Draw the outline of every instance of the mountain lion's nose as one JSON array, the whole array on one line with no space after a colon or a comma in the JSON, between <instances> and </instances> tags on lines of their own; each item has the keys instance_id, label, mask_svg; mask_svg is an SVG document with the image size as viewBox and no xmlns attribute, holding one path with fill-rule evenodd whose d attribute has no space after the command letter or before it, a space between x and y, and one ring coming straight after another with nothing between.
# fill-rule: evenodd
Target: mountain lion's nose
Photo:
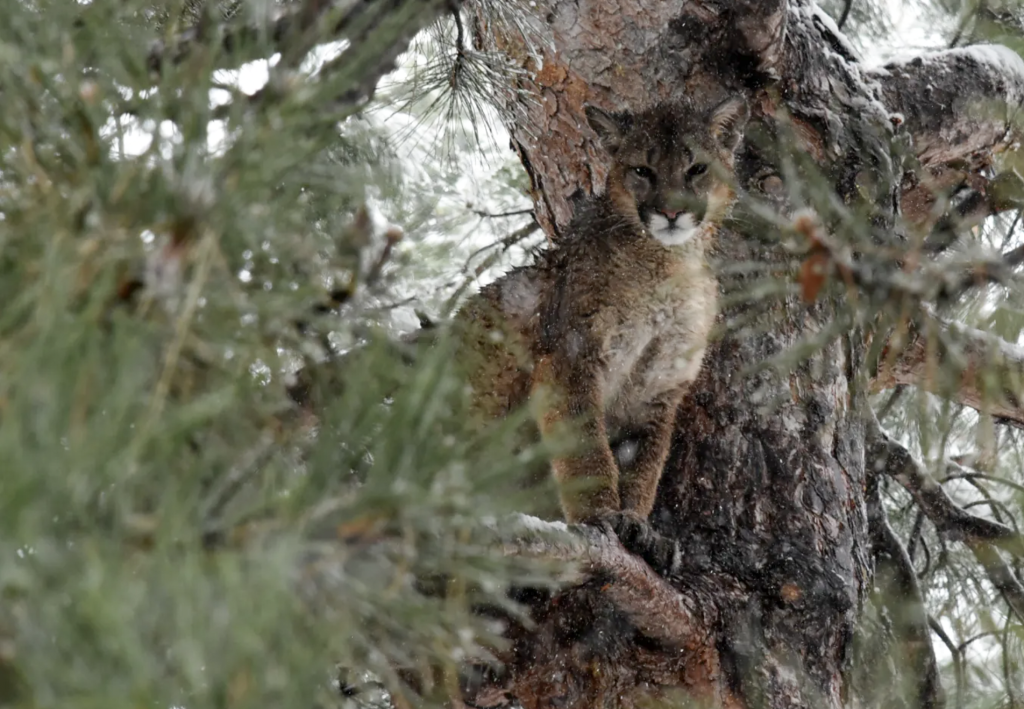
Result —
<instances>
[{"instance_id":1,"label":"mountain lion's nose","mask_svg":"<svg viewBox=\"0 0 1024 709\"><path fill-rule=\"evenodd\" d=\"M680 213L680 210L661 209L663 210L659 210L663 216L664 216L670 221L674 221Z\"/></svg>"}]
</instances>

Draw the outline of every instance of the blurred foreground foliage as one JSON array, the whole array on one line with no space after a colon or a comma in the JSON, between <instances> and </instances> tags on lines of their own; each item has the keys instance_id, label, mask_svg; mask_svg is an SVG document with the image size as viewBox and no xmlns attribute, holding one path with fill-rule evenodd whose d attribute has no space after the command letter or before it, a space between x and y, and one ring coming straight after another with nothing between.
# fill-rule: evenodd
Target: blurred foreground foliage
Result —
<instances>
[{"instance_id":1,"label":"blurred foreground foliage","mask_svg":"<svg viewBox=\"0 0 1024 709\"><path fill-rule=\"evenodd\" d=\"M400 265L431 253L423 227L447 193L423 188L430 176L404 174L383 121L366 113L364 82L385 69L394 42L435 18L439 3L393 3L376 24L365 20L341 46L298 32L291 38L240 29L274 27L284 6L240 2L218 14L187 3L156 8L141 0L67 2L7 3L0 27L0 541L0 705L125 707L304 706L340 702L331 664L368 669L396 686L392 664L452 666L494 640L494 627L468 612L471 602L507 604L502 593L511 581L541 580L543 568L495 553L481 524L531 504L509 492L527 457L509 456L509 425L478 435L465 431L462 395L443 344L409 368L381 341ZM286 391L295 368L358 344L370 355L353 362L343 393L312 420L293 404ZM415 579L442 574L456 590L443 599L422 594ZM213 36L235 33L236 42L198 42L192 22ZM237 72L239 58L272 58ZM247 74L268 78L258 89L244 87Z\"/></svg>"}]
</instances>

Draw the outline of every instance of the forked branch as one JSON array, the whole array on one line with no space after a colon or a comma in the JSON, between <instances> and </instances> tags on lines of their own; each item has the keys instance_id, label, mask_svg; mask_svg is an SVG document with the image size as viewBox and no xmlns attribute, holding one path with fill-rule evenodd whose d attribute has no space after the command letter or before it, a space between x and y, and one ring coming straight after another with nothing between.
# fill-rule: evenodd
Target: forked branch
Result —
<instances>
[{"instance_id":1,"label":"forked branch","mask_svg":"<svg viewBox=\"0 0 1024 709\"><path fill-rule=\"evenodd\" d=\"M907 449L883 432L875 419L869 425L867 457L870 465L875 465L875 472L887 475L908 491L941 535L964 542L972 552L991 582L1018 618L1024 621L1024 586L998 551L1002 550L1017 558L1024 558L1024 537L1005 525L970 514L954 502L940 485L910 453Z\"/></svg>"}]
</instances>

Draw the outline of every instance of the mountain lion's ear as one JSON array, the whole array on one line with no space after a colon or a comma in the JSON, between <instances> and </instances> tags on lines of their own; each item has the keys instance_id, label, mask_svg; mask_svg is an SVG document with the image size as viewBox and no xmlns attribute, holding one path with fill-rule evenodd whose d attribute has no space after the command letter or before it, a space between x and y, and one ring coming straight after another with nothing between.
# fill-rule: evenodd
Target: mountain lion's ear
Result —
<instances>
[{"instance_id":1,"label":"mountain lion's ear","mask_svg":"<svg viewBox=\"0 0 1024 709\"><path fill-rule=\"evenodd\" d=\"M750 115L748 104L743 96L728 98L713 109L711 113L710 124L712 134L722 147L730 151L734 150L738 144Z\"/></svg>"},{"instance_id":2,"label":"mountain lion's ear","mask_svg":"<svg viewBox=\"0 0 1024 709\"><path fill-rule=\"evenodd\" d=\"M598 136L602 145L613 157L621 145L623 139L630 126L629 118L610 113L590 104L585 104L584 109L589 124Z\"/></svg>"}]
</instances>

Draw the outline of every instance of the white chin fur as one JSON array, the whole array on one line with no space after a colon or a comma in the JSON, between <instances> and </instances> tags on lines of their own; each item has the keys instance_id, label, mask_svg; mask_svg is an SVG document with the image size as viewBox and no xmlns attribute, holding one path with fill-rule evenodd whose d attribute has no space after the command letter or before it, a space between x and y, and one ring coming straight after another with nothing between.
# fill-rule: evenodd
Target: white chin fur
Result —
<instances>
[{"instance_id":1,"label":"white chin fur","mask_svg":"<svg viewBox=\"0 0 1024 709\"><path fill-rule=\"evenodd\" d=\"M682 214L676 219L674 225L670 225L669 220L662 215L655 213L650 215L649 229L653 237L666 246L678 246L684 244L693 238L697 231L698 226L694 221L692 215Z\"/></svg>"}]
</instances>

